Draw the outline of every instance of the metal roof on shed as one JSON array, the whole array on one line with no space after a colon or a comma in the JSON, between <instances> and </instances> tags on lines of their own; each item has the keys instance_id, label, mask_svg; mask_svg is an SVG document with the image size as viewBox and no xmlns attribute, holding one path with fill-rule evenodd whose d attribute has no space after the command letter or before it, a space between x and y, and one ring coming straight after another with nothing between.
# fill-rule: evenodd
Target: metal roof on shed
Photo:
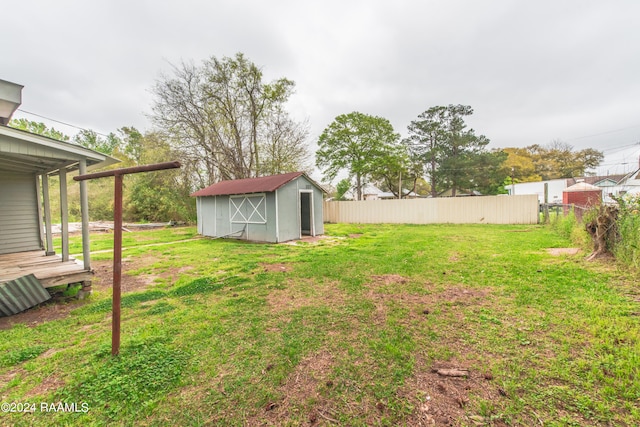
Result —
<instances>
[{"instance_id":1,"label":"metal roof on shed","mask_svg":"<svg viewBox=\"0 0 640 427\"><path fill-rule=\"evenodd\" d=\"M564 192L585 192L590 191L597 192L601 192L602 190L601 188L587 183L585 182L579 182L565 189Z\"/></svg>"},{"instance_id":2,"label":"metal roof on shed","mask_svg":"<svg viewBox=\"0 0 640 427\"><path fill-rule=\"evenodd\" d=\"M193 197L242 194L268 192L272 192L298 177L305 175L303 172L292 172L290 173L254 178L250 178L234 180L221 181L203 189L197 191L191 194Z\"/></svg>"}]
</instances>

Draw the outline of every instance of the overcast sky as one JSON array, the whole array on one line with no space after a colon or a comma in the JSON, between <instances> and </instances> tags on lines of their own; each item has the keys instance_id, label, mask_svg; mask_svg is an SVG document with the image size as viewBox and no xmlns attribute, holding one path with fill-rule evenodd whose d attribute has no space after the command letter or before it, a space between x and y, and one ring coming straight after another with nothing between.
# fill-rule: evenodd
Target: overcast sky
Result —
<instances>
[{"instance_id":1,"label":"overcast sky","mask_svg":"<svg viewBox=\"0 0 640 427\"><path fill-rule=\"evenodd\" d=\"M520 0L388 0L311 0L157 1L117 0L23 0L4 3L2 10L3 47L0 56L0 78L24 85L22 108L13 117L42 121L71 135L78 130L25 113L32 113L106 134L126 125L150 131L151 88L157 79L183 60L198 63L211 56L222 57L241 52L263 69L266 81L286 77L296 82L296 93L289 102L289 110L296 119L309 119L312 143L337 115L357 111L390 119L396 131L405 136L407 125L426 109L435 105L470 104L476 112L466 123L491 140L491 147L527 146L561 140L579 148L596 148L608 155L601 172L621 173L638 166L640 143L640 1L632 0Z\"/></svg>"}]
</instances>

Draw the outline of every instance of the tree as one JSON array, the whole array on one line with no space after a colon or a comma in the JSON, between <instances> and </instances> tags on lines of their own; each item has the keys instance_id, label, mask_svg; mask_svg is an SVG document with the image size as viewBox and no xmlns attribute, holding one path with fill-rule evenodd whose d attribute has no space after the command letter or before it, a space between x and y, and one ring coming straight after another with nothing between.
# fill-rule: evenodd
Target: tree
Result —
<instances>
[{"instance_id":1,"label":"tree","mask_svg":"<svg viewBox=\"0 0 640 427\"><path fill-rule=\"evenodd\" d=\"M121 139L115 134L113 132L105 137L103 137L93 130L84 129L74 136L73 141L87 148L109 155L113 155L122 144Z\"/></svg>"},{"instance_id":2,"label":"tree","mask_svg":"<svg viewBox=\"0 0 640 427\"><path fill-rule=\"evenodd\" d=\"M523 148L508 148L504 150L510 155L507 162L513 169L513 177L516 182L523 182L569 178L583 176L600 164L604 157L602 152L589 148L577 151L571 145L555 139L551 144L543 145L536 144Z\"/></svg>"},{"instance_id":3,"label":"tree","mask_svg":"<svg viewBox=\"0 0 640 427\"><path fill-rule=\"evenodd\" d=\"M345 194L349 191L351 187L351 182L347 179L343 179L338 182L338 183L336 187L336 196L335 196L337 200L341 201L345 200Z\"/></svg>"},{"instance_id":4,"label":"tree","mask_svg":"<svg viewBox=\"0 0 640 427\"><path fill-rule=\"evenodd\" d=\"M162 222L170 220L183 221L192 221L196 219L195 200L189 196L193 189L193 183L186 179L192 175L189 171L190 165L181 165L187 169L187 173L178 169L167 170L133 175L129 180L124 215L127 220L136 221L149 221ZM150 164L170 161L175 159L175 154L171 145L160 133L154 132L141 135L133 128L128 128L128 134L131 142L135 141L137 147L132 151L141 153L136 164Z\"/></svg>"},{"instance_id":5,"label":"tree","mask_svg":"<svg viewBox=\"0 0 640 427\"><path fill-rule=\"evenodd\" d=\"M500 179L501 165L506 156L497 152L492 153L487 151L488 139L482 135L476 135L474 129L468 129L463 118L472 114L473 110L470 106L460 105L450 105L432 107L418 116L418 120L412 121L408 128L409 136L406 142L414 156L420 158L425 166L425 171L429 178L432 196L436 197L441 190L450 189L453 197L459 189L480 190L496 192L499 184L492 184L496 179L501 184L505 178Z\"/></svg>"},{"instance_id":6,"label":"tree","mask_svg":"<svg viewBox=\"0 0 640 427\"><path fill-rule=\"evenodd\" d=\"M411 192L415 192L419 181L423 177L424 168L420 160L416 156L412 156L405 144L399 144L390 147L388 152L385 156L381 156L375 161L371 176L376 185L385 191L389 191L397 198L401 198L404 190Z\"/></svg>"},{"instance_id":7,"label":"tree","mask_svg":"<svg viewBox=\"0 0 640 427\"><path fill-rule=\"evenodd\" d=\"M412 121L408 127L409 136L405 142L409 148L412 157L418 158L423 162L425 173L427 174L432 197L436 197L441 186L442 178L439 170L439 166L443 159L447 136L444 125L446 112L446 107L433 107L417 116L419 120Z\"/></svg>"},{"instance_id":8,"label":"tree","mask_svg":"<svg viewBox=\"0 0 640 427\"><path fill-rule=\"evenodd\" d=\"M30 121L26 119L22 118L20 119L13 119L9 122L8 126L13 128L18 129L45 136L54 139L62 141L69 141L69 136L63 133L58 131L54 128L48 128L44 123L40 122Z\"/></svg>"},{"instance_id":9,"label":"tree","mask_svg":"<svg viewBox=\"0 0 640 427\"><path fill-rule=\"evenodd\" d=\"M268 83L263 82L263 71L239 52L234 58L224 57L220 59L213 57L204 61L200 67L186 63L174 67L173 77L164 76L152 87L155 97L152 120L166 135L184 162L197 165L197 178L202 179L201 187L223 179L235 179L253 177L272 170L275 163L283 158L278 153L263 152L275 144L288 144L297 148L305 146L306 131L303 126L296 125L284 112L284 104L293 92L294 82L283 77ZM303 166L296 161L275 167L279 171L299 170Z\"/></svg>"},{"instance_id":10,"label":"tree","mask_svg":"<svg viewBox=\"0 0 640 427\"><path fill-rule=\"evenodd\" d=\"M573 146L558 140L556 140L546 146L534 145L525 148L530 154L537 173L541 176L542 180L546 180L584 176L588 170L597 167L604 158L603 152L591 149L587 149L579 151L573 151Z\"/></svg>"},{"instance_id":11,"label":"tree","mask_svg":"<svg viewBox=\"0 0 640 427\"><path fill-rule=\"evenodd\" d=\"M312 168L309 162L310 154L306 143L309 133L309 122L296 122L290 118L287 112L280 109L273 113L273 117L266 123L264 137L259 145L261 160L258 173L262 176L278 174L294 171L302 171L311 172Z\"/></svg>"},{"instance_id":12,"label":"tree","mask_svg":"<svg viewBox=\"0 0 640 427\"><path fill-rule=\"evenodd\" d=\"M541 177L536 173L536 169L530 154L526 148L506 148L502 150L507 154L507 158L505 162L505 166L509 174L510 183L527 182L532 182L541 181Z\"/></svg>"},{"instance_id":13,"label":"tree","mask_svg":"<svg viewBox=\"0 0 640 427\"><path fill-rule=\"evenodd\" d=\"M318 143L319 149L316 153L316 165L321 168L326 179L333 180L340 172L345 171L349 174L349 179L355 179L355 187L357 200L362 200L362 189L375 170L383 166L395 152L399 137L394 131L390 122L386 119L356 112L338 116L323 132L319 138Z\"/></svg>"},{"instance_id":14,"label":"tree","mask_svg":"<svg viewBox=\"0 0 640 427\"><path fill-rule=\"evenodd\" d=\"M509 169L505 166L505 162L508 156L503 150L497 149L481 152L475 157L475 161L473 167L473 174L469 184L469 188L478 191L482 194L488 195L503 194L508 193L505 189L505 180L509 175Z\"/></svg>"}]
</instances>

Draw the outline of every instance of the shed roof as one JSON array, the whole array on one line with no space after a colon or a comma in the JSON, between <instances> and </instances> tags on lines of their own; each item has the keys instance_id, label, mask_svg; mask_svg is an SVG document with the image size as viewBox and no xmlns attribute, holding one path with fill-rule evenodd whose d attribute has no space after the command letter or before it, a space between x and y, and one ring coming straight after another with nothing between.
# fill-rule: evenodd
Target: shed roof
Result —
<instances>
[{"instance_id":1,"label":"shed roof","mask_svg":"<svg viewBox=\"0 0 640 427\"><path fill-rule=\"evenodd\" d=\"M190 195L194 197L244 194L251 193L272 192L293 180L301 176L307 176L302 172L290 172L290 173L254 178L221 181L203 189L196 191ZM313 184L317 186L312 180L307 177Z\"/></svg>"},{"instance_id":2,"label":"shed roof","mask_svg":"<svg viewBox=\"0 0 640 427\"><path fill-rule=\"evenodd\" d=\"M565 189L564 192L585 192L587 191L600 192L603 190L602 189L598 187L585 182L579 182Z\"/></svg>"}]
</instances>

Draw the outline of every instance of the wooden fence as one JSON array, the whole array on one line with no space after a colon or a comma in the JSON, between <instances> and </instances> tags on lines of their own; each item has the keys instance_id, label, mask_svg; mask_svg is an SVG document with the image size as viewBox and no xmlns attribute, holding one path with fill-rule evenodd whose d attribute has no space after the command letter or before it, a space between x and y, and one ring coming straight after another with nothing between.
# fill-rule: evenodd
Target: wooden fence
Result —
<instances>
[{"instance_id":1,"label":"wooden fence","mask_svg":"<svg viewBox=\"0 0 640 427\"><path fill-rule=\"evenodd\" d=\"M414 224L449 223L522 224L536 224L539 220L539 207L537 195L525 195L505 196L481 196L450 198L438 198L394 200L354 201L336 201L324 202L323 209L324 222L335 223L397 223Z\"/></svg>"}]
</instances>

